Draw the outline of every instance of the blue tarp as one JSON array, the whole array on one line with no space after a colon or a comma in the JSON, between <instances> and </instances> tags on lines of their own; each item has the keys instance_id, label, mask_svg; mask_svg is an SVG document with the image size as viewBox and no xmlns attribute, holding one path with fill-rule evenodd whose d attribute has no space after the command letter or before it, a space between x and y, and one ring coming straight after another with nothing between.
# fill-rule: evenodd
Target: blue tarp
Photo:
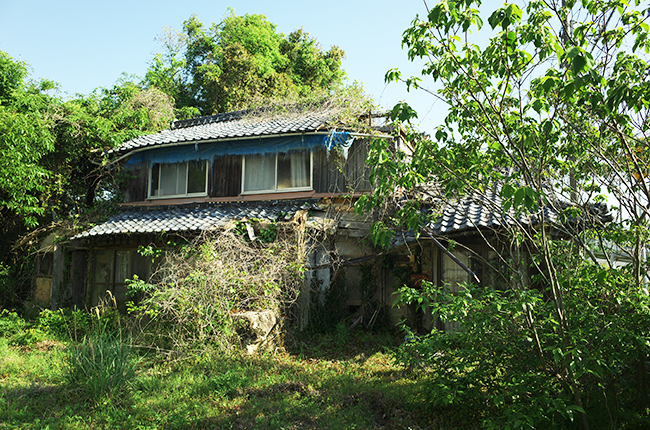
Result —
<instances>
[{"instance_id":1,"label":"blue tarp","mask_svg":"<svg viewBox=\"0 0 650 430\"><path fill-rule=\"evenodd\" d=\"M218 142L206 143L184 144L159 148L154 147L148 150L139 152L130 157L126 165L133 165L145 162L150 164L161 163L175 163L200 160L212 160L215 156L232 155L241 155L271 153L287 152L292 150L309 149L326 146L329 150L336 147L345 148L352 144L354 138L347 132L332 132L326 135L313 134L283 137L257 138L242 140L226 140Z\"/></svg>"}]
</instances>

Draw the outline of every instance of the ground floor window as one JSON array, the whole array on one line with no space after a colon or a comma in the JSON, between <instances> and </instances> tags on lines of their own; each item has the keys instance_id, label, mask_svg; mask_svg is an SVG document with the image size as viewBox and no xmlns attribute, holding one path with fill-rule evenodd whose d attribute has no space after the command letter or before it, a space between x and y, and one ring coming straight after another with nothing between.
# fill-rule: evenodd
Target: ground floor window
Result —
<instances>
[{"instance_id":1,"label":"ground floor window","mask_svg":"<svg viewBox=\"0 0 650 430\"><path fill-rule=\"evenodd\" d=\"M475 282L465 268L469 269L479 278L481 285L499 288L504 286L504 278L499 274L500 265L500 261L498 256L494 250L487 248L479 247L475 249L466 249L458 247L452 250L453 255L466 267L464 268L446 255L443 256L442 263L442 282L448 283L452 292L458 293L465 283ZM441 321L445 330L450 332L462 330L462 323L459 321Z\"/></svg>"},{"instance_id":2,"label":"ground floor window","mask_svg":"<svg viewBox=\"0 0 650 430\"><path fill-rule=\"evenodd\" d=\"M91 300L91 306L96 306L111 300L111 296L114 297L118 304L122 304L128 299L125 279L132 279L135 274L141 279L149 279L151 274L152 266L151 259L142 256L134 249L130 250L118 249L101 249L94 252Z\"/></svg>"}]
</instances>

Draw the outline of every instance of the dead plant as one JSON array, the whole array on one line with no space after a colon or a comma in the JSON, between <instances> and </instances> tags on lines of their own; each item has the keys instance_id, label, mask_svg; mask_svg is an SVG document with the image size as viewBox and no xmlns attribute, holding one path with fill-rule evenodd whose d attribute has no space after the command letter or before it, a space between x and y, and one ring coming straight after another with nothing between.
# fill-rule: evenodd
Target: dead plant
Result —
<instances>
[{"instance_id":1,"label":"dead plant","mask_svg":"<svg viewBox=\"0 0 650 430\"><path fill-rule=\"evenodd\" d=\"M248 223L256 232L252 241L244 223L234 223L224 230L206 232L184 245L167 249L151 284L153 288L135 309L138 313L140 326L140 342L149 347L179 352L200 350L209 345L223 351L237 349L241 344L241 320L234 318L235 314L251 311L272 311L279 315L285 315L297 298L303 282L305 246L299 229L288 223Z\"/></svg>"}]
</instances>

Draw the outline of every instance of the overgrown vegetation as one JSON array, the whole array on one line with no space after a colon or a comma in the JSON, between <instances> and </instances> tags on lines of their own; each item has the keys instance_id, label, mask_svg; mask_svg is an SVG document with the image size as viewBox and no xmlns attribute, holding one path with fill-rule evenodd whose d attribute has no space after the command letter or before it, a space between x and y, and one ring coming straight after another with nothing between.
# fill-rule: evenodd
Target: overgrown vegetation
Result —
<instances>
[{"instance_id":1,"label":"overgrown vegetation","mask_svg":"<svg viewBox=\"0 0 650 430\"><path fill-rule=\"evenodd\" d=\"M303 263L306 250L305 238L300 228L292 223L250 222L233 224L224 230L204 233L190 242L166 249L158 258L158 268L149 284L137 279L130 282L129 287L132 296L138 296L139 301L129 306L131 315L138 320L137 342L142 346L184 354L192 351L199 354L212 347L221 351L238 350L251 334L247 329L248 323L241 317L248 312L266 313L277 323L273 335L277 334L284 318L292 319L292 306L297 298L303 281Z\"/></svg>"},{"instance_id":2,"label":"overgrown vegetation","mask_svg":"<svg viewBox=\"0 0 650 430\"><path fill-rule=\"evenodd\" d=\"M403 77L397 69L387 72L386 81L404 81L411 88L440 87L431 94L449 105L449 114L433 136L424 136L410 125L418 115L404 102L392 110L392 118L402 126L411 153L396 152L377 141L369 158L375 166L376 193L361 200L359 206L372 207L392 203L392 217L375 226L375 242L389 244L394 227L425 231L431 224L418 196L429 195L441 204L463 208L463 197L482 205L485 217L496 220L492 228L481 227L480 236L498 257L505 278L501 285L466 286L453 295L447 285L430 286L427 291L402 290L402 300L434 312L444 322L460 322L460 331L417 338L399 351L403 363L422 369L430 380L424 395L432 406L472 412L485 428L623 428L648 426L648 359L650 352L647 281L650 193L647 180L650 107L648 68L650 8L641 2L537 1L508 3L487 12L480 1L441 2L426 8L426 15L415 19L402 37L410 60L424 61L421 77ZM603 207L593 204L607 200L615 206L617 218L609 217ZM404 201L393 193L397 186L413 198ZM481 28L490 38L477 40Z\"/></svg>"},{"instance_id":3,"label":"overgrown vegetation","mask_svg":"<svg viewBox=\"0 0 650 430\"><path fill-rule=\"evenodd\" d=\"M400 346L395 355L403 365L428 375L423 394L434 408L443 407L463 410L487 428L566 428L579 425L579 412L585 411L593 428L644 428L650 423L642 398L647 395L645 359L643 353L650 324L650 300L645 293L628 288L630 274L623 271L613 274L593 266L582 265L579 273L564 274L561 280L566 283L566 305L570 331L560 338L554 331L557 322L553 316L553 304L538 289L504 290L490 286L464 285L457 294L447 285L437 286L427 283L423 291L404 287L401 292L401 304L414 304L439 316L443 321L462 321L462 330L443 332L435 329L424 336L409 334L411 341ZM571 380L581 389L583 407L577 407ZM534 321L534 328L526 324L529 319Z\"/></svg>"},{"instance_id":4,"label":"overgrown vegetation","mask_svg":"<svg viewBox=\"0 0 650 430\"><path fill-rule=\"evenodd\" d=\"M11 308L19 307L28 297L33 266L33 251L39 238L60 226L63 219L70 224L84 214L90 217L105 214L119 197L115 180L115 173L102 158L102 152L138 135L157 131L168 126L174 115L172 100L160 91L152 88L144 88L127 79L121 80L110 89L99 89L92 94L68 100L55 96L56 84L47 81L36 83L29 81L26 64L0 51L0 75L3 82L0 86L0 232L3 238L0 248L0 306Z\"/></svg>"},{"instance_id":5,"label":"overgrown vegetation","mask_svg":"<svg viewBox=\"0 0 650 430\"><path fill-rule=\"evenodd\" d=\"M342 86L335 91L327 91L315 92L304 95L298 95L279 97L272 97L262 94L250 100L246 117L249 121L266 121L278 119L292 119L307 116L322 117L331 122L333 127L362 132L371 133L372 115L377 115L377 107L365 92L361 84L355 82L351 85Z\"/></svg>"},{"instance_id":6,"label":"overgrown vegetation","mask_svg":"<svg viewBox=\"0 0 650 430\"><path fill-rule=\"evenodd\" d=\"M115 166L106 159L105 152L136 136L156 132L169 127L171 121L238 109L250 110L250 117L289 116L296 112L326 113L328 117L352 126L359 126L358 114L368 112L370 103L359 84L346 85L341 64L344 54L338 46L323 51L315 39L301 28L288 35L277 33L275 25L261 15L238 16L231 11L221 22L206 26L194 15L185 21L182 32L168 30L160 37L163 52L155 56L145 77L140 78L125 74L110 88L99 88L89 95L61 96L57 84L50 81L29 82L28 65L0 51L0 232L4 239L0 245L0 307L17 308L29 297L34 247L43 236L59 227L62 219L72 222L92 220L105 215L123 198L119 182L122 178Z\"/></svg>"},{"instance_id":7,"label":"overgrown vegetation","mask_svg":"<svg viewBox=\"0 0 650 430\"><path fill-rule=\"evenodd\" d=\"M135 375L116 372L126 383L109 389L99 388L102 381L112 385L116 374L106 372L116 366L108 360L97 360L97 353L113 353L117 363L135 363L124 359L130 345L128 337L113 337L105 343L98 341L99 332L79 342L47 332L45 340L18 346L9 346L6 338L0 335L0 421L4 428L56 429L61 428L257 428L261 429L302 428L342 429L357 428L427 428L453 422L454 417L432 417L426 414L419 396L421 390L417 375L405 373L394 365L384 349L395 344L391 335L371 335L358 331L349 333L341 343L332 336L289 337L286 342L287 348L247 357L217 353L191 356L182 361L167 361L160 355L133 348L130 358L136 358ZM92 316L94 324L120 327L119 316L111 312ZM71 364L80 369L96 369L98 375L90 375L91 380L69 378ZM24 327L36 324L22 321ZM0 320L3 324L7 316L3 315Z\"/></svg>"},{"instance_id":8,"label":"overgrown vegetation","mask_svg":"<svg viewBox=\"0 0 650 430\"><path fill-rule=\"evenodd\" d=\"M136 375L136 362L132 352L132 346L128 339L123 339L120 332L113 333L100 328L99 331L85 337L81 342L70 345L67 352L65 378L72 386L79 387L85 396L95 402L120 395L122 390L133 381Z\"/></svg>"}]
</instances>

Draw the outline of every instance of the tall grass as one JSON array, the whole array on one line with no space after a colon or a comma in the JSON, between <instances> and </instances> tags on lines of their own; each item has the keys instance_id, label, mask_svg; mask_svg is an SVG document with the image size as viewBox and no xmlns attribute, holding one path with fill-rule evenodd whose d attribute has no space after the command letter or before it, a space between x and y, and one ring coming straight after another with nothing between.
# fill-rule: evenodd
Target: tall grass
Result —
<instances>
[{"instance_id":1,"label":"tall grass","mask_svg":"<svg viewBox=\"0 0 650 430\"><path fill-rule=\"evenodd\" d=\"M111 397L123 390L136 377L136 361L129 343L125 341L119 333L104 331L86 336L80 344L70 346L67 357L67 367L66 378L68 382L82 390L92 400L96 402L107 396Z\"/></svg>"}]
</instances>

